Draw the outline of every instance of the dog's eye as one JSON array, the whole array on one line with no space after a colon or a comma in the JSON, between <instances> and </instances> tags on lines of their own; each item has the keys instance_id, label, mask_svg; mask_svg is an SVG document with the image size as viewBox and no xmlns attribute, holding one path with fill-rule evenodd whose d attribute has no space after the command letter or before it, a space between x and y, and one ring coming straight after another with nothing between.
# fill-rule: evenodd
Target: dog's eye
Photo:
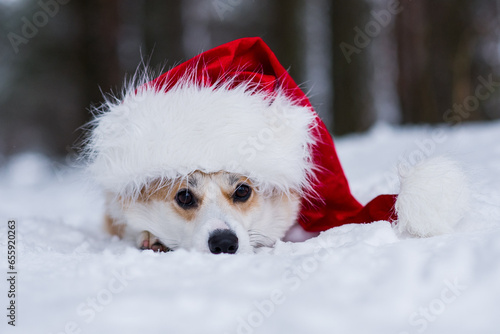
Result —
<instances>
[{"instance_id":1,"label":"dog's eye","mask_svg":"<svg viewBox=\"0 0 500 334\"><path fill-rule=\"evenodd\" d=\"M240 184L236 189L233 194L233 200L236 201L241 202L245 202L249 198L251 194L251 187L245 184Z\"/></svg>"},{"instance_id":2,"label":"dog's eye","mask_svg":"<svg viewBox=\"0 0 500 334\"><path fill-rule=\"evenodd\" d=\"M175 198L178 204L183 208L187 208L191 207L195 205L195 199L191 192L187 189L180 189L182 190L178 191Z\"/></svg>"}]
</instances>

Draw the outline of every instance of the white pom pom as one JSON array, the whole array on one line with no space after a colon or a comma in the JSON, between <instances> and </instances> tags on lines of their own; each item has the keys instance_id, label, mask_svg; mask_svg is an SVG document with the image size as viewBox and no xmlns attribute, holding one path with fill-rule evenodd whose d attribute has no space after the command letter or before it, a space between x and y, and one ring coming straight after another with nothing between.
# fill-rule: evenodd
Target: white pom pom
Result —
<instances>
[{"instance_id":1,"label":"white pom pom","mask_svg":"<svg viewBox=\"0 0 500 334\"><path fill-rule=\"evenodd\" d=\"M398 217L396 228L401 232L407 232L418 237L427 237L451 232L453 228L465 214L469 203L470 194L465 174L455 162L443 157L436 157L420 163L409 170L399 169L401 188L395 206Z\"/></svg>"}]
</instances>

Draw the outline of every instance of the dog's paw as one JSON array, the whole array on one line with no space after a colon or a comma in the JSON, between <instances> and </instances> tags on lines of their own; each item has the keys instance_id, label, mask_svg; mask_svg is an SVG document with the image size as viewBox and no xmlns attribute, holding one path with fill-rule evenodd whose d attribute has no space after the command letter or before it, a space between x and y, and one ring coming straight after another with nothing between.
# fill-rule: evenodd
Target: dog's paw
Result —
<instances>
[{"instance_id":1,"label":"dog's paw","mask_svg":"<svg viewBox=\"0 0 500 334\"><path fill-rule=\"evenodd\" d=\"M144 232L141 232L138 238L138 247L142 250L146 250L150 249L154 251L155 252L169 252L170 250L167 246L163 245L156 236L147 231L142 231Z\"/></svg>"}]
</instances>

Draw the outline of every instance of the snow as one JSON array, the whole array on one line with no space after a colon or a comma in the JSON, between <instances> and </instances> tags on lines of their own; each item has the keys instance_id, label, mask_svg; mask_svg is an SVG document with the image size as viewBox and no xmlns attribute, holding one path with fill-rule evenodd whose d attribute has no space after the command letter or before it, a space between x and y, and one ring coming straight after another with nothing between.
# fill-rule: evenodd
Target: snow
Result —
<instances>
[{"instance_id":1,"label":"snow","mask_svg":"<svg viewBox=\"0 0 500 334\"><path fill-rule=\"evenodd\" d=\"M103 196L85 181L81 170L64 168L63 164L34 153L19 155L6 160L0 170L0 241L1 267L0 299L2 314L0 333L137 333L154 331L164 333L496 333L500 327L500 206L500 122L437 128L427 127L396 127L377 125L367 134L350 136L336 140L338 152L355 196L364 203L379 194L397 191L396 166L400 163L414 165L418 159L444 154L459 161L468 173L474 196L469 213L453 233L436 237L420 239L397 234L388 222L344 226L332 229L302 243L279 242L274 249L265 249L254 255L212 255L186 251L159 254L135 249L132 245L103 233L100 220L103 209ZM7 236L7 222L10 218L17 221L18 244L17 313L16 328L7 325Z\"/></svg>"}]
</instances>

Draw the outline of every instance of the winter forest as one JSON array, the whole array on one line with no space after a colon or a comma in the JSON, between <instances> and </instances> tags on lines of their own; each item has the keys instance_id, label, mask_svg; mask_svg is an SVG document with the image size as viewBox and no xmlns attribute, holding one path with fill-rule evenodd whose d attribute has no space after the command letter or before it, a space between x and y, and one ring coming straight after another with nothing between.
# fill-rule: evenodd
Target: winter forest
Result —
<instances>
[{"instance_id":1,"label":"winter forest","mask_svg":"<svg viewBox=\"0 0 500 334\"><path fill-rule=\"evenodd\" d=\"M0 333L83 334L117 333L318 334L336 333L431 334L499 334L500 321L500 0L0 0ZM106 233L104 214L116 211L95 179L90 178L79 146L84 140L84 128L104 101L120 95L123 85L145 67L156 76L206 50L242 37L261 37L307 95L324 123L322 139L332 133L335 144L315 137L316 145L329 148L310 159L307 141L317 128L308 105L304 135L286 136L286 143L302 138L298 150L277 149L263 159L264 170L276 172L275 182L286 168L302 164L327 180L316 185L338 201L321 196L308 212L314 219L333 218L344 200L351 197L354 209L363 211L381 195L396 201L382 213L392 215L307 231L295 223L284 238L277 237L244 252L225 254L188 246L159 254L133 240ZM156 121L166 114L161 106L156 114L123 112L129 116L147 114L148 126L138 127L136 121L128 122L135 131L127 132L112 119L98 137L111 133L127 140L112 154L103 154L105 176L100 181L133 184L137 196L114 205L156 204L137 211L137 222L176 227L203 230L207 237L197 239L205 248L212 238L211 230L198 228L208 221L228 225L221 217L172 219L165 209L169 204L189 218L198 205L189 189L156 196L143 194L149 185L168 186L163 175L151 182L148 172L153 158L177 160L170 152L179 152L195 165L215 152L242 159L233 137L256 139L245 131L254 118L233 117L233 108L258 110L239 100L229 107L171 107L183 111L214 109L230 110L226 116L191 117L200 123L190 129L209 131L188 136L173 121ZM242 202L262 195L267 206L243 209L267 230L273 230L282 216L290 216L288 227L300 220L308 201L296 202L297 216L266 199L290 200L308 186L303 182L285 193L277 186L266 193L257 186L251 191L252 171L239 173L245 181L225 194L224 205L240 215ZM182 144L163 152L150 149L165 144L164 133L173 134ZM144 138L133 158L115 158ZM235 218L232 222L248 240L252 231ZM273 131L259 151L278 143ZM128 165L129 161L146 166L138 172ZM317 163L324 160L337 162L327 169ZM289 151L298 152L295 160L286 159ZM259 135L270 127L256 126ZM241 122L229 127L228 118ZM116 109L126 103L117 98ZM158 168L163 173L170 160ZM262 106L273 106L264 97ZM241 185L246 192L237 198ZM223 138L214 144L207 139ZM225 169L214 167L216 175Z\"/></svg>"},{"instance_id":2,"label":"winter forest","mask_svg":"<svg viewBox=\"0 0 500 334\"><path fill-rule=\"evenodd\" d=\"M89 107L102 104L104 94L119 91L125 79L144 63L154 70L166 69L214 46L245 36L260 36L268 43L295 80L308 92L314 105L334 135L365 131L378 121L396 124L443 123L450 125L471 121L496 119L500 117L498 85L500 50L498 40L500 35L499 2L495 0L416 1L406 0L309 0L237 1L229 0L135 1L129 0L90 1L34 0L1 0L0 8L0 152L4 155L30 150L41 151L51 155L73 155L73 148L81 132L79 128L90 119ZM486 90L479 89L486 82Z\"/></svg>"}]
</instances>

